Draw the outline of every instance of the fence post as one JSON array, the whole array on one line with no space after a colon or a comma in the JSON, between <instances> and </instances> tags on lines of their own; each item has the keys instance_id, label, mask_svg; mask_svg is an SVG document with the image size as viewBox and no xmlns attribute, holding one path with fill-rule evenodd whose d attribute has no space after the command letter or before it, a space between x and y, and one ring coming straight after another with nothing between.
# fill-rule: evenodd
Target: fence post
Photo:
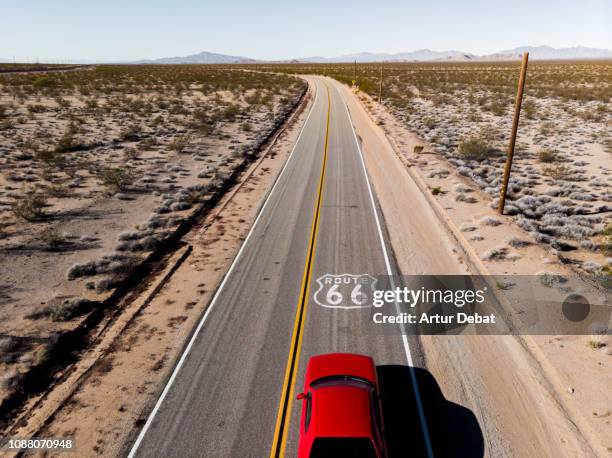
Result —
<instances>
[{"instance_id":1,"label":"fence post","mask_svg":"<svg viewBox=\"0 0 612 458\"><path fill-rule=\"evenodd\" d=\"M515 146L520 113L526 77L529 52L524 52L523 57L515 104L515 108L510 139L502 184L498 209L499 213L503 215L508 185L512 164Z\"/></svg>"}]
</instances>

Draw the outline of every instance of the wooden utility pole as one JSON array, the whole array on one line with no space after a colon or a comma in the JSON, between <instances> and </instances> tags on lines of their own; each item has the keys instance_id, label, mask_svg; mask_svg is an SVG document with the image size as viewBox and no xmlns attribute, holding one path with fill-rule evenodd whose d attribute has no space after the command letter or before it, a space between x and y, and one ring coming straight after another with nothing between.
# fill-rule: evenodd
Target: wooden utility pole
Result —
<instances>
[{"instance_id":1,"label":"wooden utility pole","mask_svg":"<svg viewBox=\"0 0 612 458\"><path fill-rule=\"evenodd\" d=\"M498 209L499 213L503 214L504 210L507 188L511 171L514 152L517 132L522 101L526 76L529 52L524 52L521 68L517 94L515 104L515 108L510 139L502 184Z\"/></svg>"},{"instance_id":2,"label":"wooden utility pole","mask_svg":"<svg viewBox=\"0 0 612 458\"><path fill-rule=\"evenodd\" d=\"M383 64L381 61L380 73L379 90L379 94L378 103L381 104L382 102L382 96L383 78Z\"/></svg>"},{"instance_id":3,"label":"wooden utility pole","mask_svg":"<svg viewBox=\"0 0 612 458\"><path fill-rule=\"evenodd\" d=\"M356 83L357 79L357 63L355 59L354 61L354 80Z\"/></svg>"}]
</instances>

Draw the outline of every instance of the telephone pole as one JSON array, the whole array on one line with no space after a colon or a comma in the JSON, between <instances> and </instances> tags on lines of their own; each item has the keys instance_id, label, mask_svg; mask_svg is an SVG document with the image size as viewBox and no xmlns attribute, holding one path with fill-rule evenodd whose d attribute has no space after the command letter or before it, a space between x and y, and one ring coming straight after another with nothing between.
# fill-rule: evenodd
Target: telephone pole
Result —
<instances>
[{"instance_id":1,"label":"telephone pole","mask_svg":"<svg viewBox=\"0 0 612 458\"><path fill-rule=\"evenodd\" d=\"M507 158L504 172L503 181L500 194L500 199L498 209L499 213L503 215L508 185L512 164L515 146L520 113L526 76L529 52L524 52L521 68L517 94L515 104L515 108Z\"/></svg>"},{"instance_id":2,"label":"telephone pole","mask_svg":"<svg viewBox=\"0 0 612 458\"><path fill-rule=\"evenodd\" d=\"M381 62L380 71L379 91L379 95L378 102L380 105L382 102L382 97L383 79L383 62Z\"/></svg>"}]
</instances>

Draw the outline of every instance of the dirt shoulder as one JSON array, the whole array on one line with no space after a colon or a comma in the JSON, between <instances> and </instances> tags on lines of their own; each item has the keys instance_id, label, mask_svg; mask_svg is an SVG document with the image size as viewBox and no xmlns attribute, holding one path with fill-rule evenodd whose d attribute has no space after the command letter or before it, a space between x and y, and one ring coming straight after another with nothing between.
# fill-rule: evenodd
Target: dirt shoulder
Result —
<instances>
[{"instance_id":1,"label":"dirt shoulder","mask_svg":"<svg viewBox=\"0 0 612 458\"><path fill-rule=\"evenodd\" d=\"M69 374L27 412L11 432L11 436L28 437L69 437L75 440L77 447L75 455L119 455L129 449L134 436L142 425L197 322L204 312L211 298L253 222L263 200L287 158L308 112L312 98L310 89L303 103L267 153L244 172L238 184L226 194L213 211L182 238L182 244L136 294L125 301L118 316L101 327L95 344L84 354Z\"/></svg>"},{"instance_id":2,"label":"dirt shoulder","mask_svg":"<svg viewBox=\"0 0 612 458\"><path fill-rule=\"evenodd\" d=\"M478 418L489 456L509 455L526 456L606 456L610 449L612 400L606 388L612 385L609 368L609 343L604 336L423 336L421 340L428 370L433 374L447 398L471 409ZM364 151L365 160L383 212L393 248L401 270L405 275L428 274L512 274L533 275L542 270L569 276L574 274L569 268L553 258L549 248L530 243L505 252L517 254L499 259L487 257L486 253L512 237L522 240L528 236L508 217L499 217L489 205L491 199L437 156L413 154L414 146L421 145L427 150L428 144L407 130L379 105L362 93L356 95L350 88L338 84L346 99ZM456 201L450 193L432 193L432 188L452 189L454 185L469 188L476 201L468 202ZM603 347L596 351L589 343L595 338ZM494 218L499 224L489 225L490 218Z\"/></svg>"}]
</instances>

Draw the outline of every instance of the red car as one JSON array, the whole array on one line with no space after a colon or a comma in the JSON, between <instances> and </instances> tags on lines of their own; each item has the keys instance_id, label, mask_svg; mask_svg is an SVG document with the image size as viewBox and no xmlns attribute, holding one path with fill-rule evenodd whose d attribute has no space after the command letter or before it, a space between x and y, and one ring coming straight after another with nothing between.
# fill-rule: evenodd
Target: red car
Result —
<instances>
[{"instance_id":1,"label":"red car","mask_svg":"<svg viewBox=\"0 0 612 458\"><path fill-rule=\"evenodd\" d=\"M344 457L361 458L380 458L386 456L382 431L383 427L375 364L371 357L355 354L336 353L315 356L310 359L307 367L303 393L298 394L297 399L303 401L300 428L298 458Z\"/></svg>"}]
</instances>

